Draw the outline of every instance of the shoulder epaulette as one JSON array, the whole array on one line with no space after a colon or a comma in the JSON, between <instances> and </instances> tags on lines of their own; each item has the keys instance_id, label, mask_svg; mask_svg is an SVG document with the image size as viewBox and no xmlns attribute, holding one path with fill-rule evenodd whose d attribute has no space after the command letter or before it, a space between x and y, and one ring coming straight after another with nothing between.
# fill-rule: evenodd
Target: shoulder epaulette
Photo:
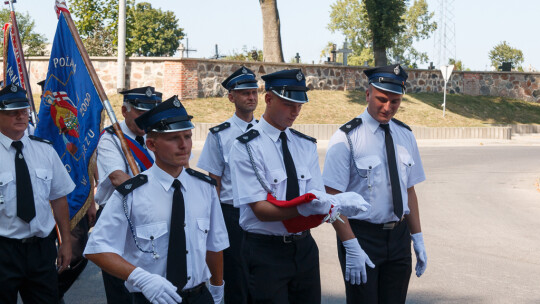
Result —
<instances>
[{"instance_id":1,"label":"shoulder epaulette","mask_svg":"<svg viewBox=\"0 0 540 304\"><path fill-rule=\"evenodd\" d=\"M114 128L111 126L108 127L107 126L104 130L109 133L111 134L115 134Z\"/></svg>"},{"instance_id":2,"label":"shoulder epaulette","mask_svg":"<svg viewBox=\"0 0 540 304\"><path fill-rule=\"evenodd\" d=\"M294 134L302 138L306 139L315 143L317 143L317 139L313 137L311 137L300 132L294 129L290 128L288 129Z\"/></svg>"},{"instance_id":3,"label":"shoulder epaulette","mask_svg":"<svg viewBox=\"0 0 540 304\"><path fill-rule=\"evenodd\" d=\"M29 135L29 138L32 140L38 141L52 145L53 143L50 141L46 139L41 138L33 135Z\"/></svg>"},{"instance_id":4,"label":"shoulder epaulette","mask_svg":"<svg viewBox=\"0 0 540 304\"><path fill-rule=\"evenodd\" d=\"M343 125L339 128L342 131L347 134L362 124L362 119L357 117L358 118L355 118Z\"/></svg>"},{"instance_id":5,"label":"shoulder epaulette","mask_svg":"<svg viewBox=\"0 0 540 304\"><path fill-rule=\"evenodd\" d=\"M144 174L140 174L130 179L129 179L114 189L117 191L124 196L125 196L132 192L132 191L146 183L148 181L148 177Z\"/></svg>"},{"instance_id":6,"label":"shoulder epaulette","mask_svg":"<svg viewBox=\"0 0 540 304\"><path fill-rule=\"evenodd\" d=\"M225 122L221 124L213 127L209 129L212 134L215 134L226 129L230 127L232 125L228 122Z\"/></svg>"},{"instance_id":7,"label":"shoulder epaulette","mask_svg":"<svg viewBox=\"0 0 540 304\"><path fill-rule=\"evenodd\" d=\"M235 139L239 140L242 143L246 144L247 143L258 136L259 136L260 133L256 130L252 129L248 131Z\"/></svg>"},{"instance_id":8,"label":"shoulder epaulette","mask_svg":"<svg viewBox=\"0 0 540 304\"><path fill-rule=\"evenodd\" d=\"M259 123L259 120L256 119L255 121L258 123Z\"/></svg>"},{"instance_id":9,"label":"shoulder epaulette","mask_svg":"<svg viewBox=\"0 0 540 304\"><path fill-rule=\"evenodd\" d=\"M398 125L399 125L409 130L410 131L412 131L412 129L406 124L394 118L392 118L392 121Z\"/></svg>"},{"instance_id":10,"label":"shoulder epaulette","mask_svg":"<svg viewBox=\"0 0 540 304\"><path fill-rule=\"evenodd\" d=\"M200 172L192 169L190 168L186 168L186 172L190 175L199 178L199 179L209 183L212 185L217 186L217 184L216 180L207 175Z\"/></svg>"}]
</instances>

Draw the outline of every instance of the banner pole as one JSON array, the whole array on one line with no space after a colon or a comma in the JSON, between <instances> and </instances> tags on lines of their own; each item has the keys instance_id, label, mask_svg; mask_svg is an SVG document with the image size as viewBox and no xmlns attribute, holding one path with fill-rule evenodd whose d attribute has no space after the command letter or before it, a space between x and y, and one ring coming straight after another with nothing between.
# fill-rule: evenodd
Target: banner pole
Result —
<instances>
[{"instance_id":1,"label":"banner pole","mask_svg":"<svg viewBox=\"0 0 540 304\"><path fill-rule=\"evenodd\" d=\"M25 61L23 49L19 34L18 26L17 24L15 10L14 12L13 0L9 0L10 10L10 15L12 23L12 30L14 38L20 53L21 68L21 72L24 78L24 88L26 91L30 106L32 123L37 127L37 120L35 106L32 93Z\"/></svg>"},{"instance_id":2,"label":"banner pole","mask_svg":"<svg viewBox=\"0 0 540 304\"><path fill-rule=\"evenodd\" d=\"M79 51L84 62L88 70L90 76L103 105L111 121L114 130L120 141L122 150L127 160L133 175L136 175L140 173L139 169L126 143L126 141L115 114L94 68L87 52L84 46L73 21L69 13L64 10L60 10L65 19Z\"/></svg>"}]
</instances>

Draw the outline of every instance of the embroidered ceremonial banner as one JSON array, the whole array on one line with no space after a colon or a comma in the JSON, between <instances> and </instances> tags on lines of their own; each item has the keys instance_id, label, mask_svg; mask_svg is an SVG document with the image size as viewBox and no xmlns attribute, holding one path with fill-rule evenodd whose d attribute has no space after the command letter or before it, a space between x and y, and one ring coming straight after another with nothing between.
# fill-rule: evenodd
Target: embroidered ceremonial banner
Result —
<instances>
[{"instance_id":1,"label":"embroidered ceremonial banner","mask_svg":"<svg viewBox=\"0 0 540 304\"><path fill-rule=\"evenodd\" d=\"M52 141L55 148L76 186L75 190L68 196L68 200L72 228L85 213L88 205L86 203L93 203L93 196L92 169L90 165L90 160L96 148L99 139L101 119L102 103L63 15L60 14L53 45L39 113L39 121L35 135Z\"/></svg>"},{"instance_id":2,"label":"embroidered ceremonial banner","mask_svg":"<svg viewBox=\"0 0 540 304\"><path fill-rule=\"evenodd\" d=\"M4 68L4 87L8 85L13 83L25 89L24 80L24 76L22 72L21 61L21 53L18 47L12 34L13 27L12 27L11 23L6 23L3 28L4 38L4 52L3 56Z\"/></svg>"}]
</instances>

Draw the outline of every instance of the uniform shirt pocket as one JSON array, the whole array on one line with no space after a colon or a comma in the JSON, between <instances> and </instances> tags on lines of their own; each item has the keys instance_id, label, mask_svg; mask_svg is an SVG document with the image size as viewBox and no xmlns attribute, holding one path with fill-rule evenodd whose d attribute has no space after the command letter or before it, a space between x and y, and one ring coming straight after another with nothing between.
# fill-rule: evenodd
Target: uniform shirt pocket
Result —
<instances>
[{"instance_id":1,"label":"uniform shirt pocket","mask_svg":"<svg viewBox=\"0 0 540 304\"><path fill-rule=\"evenodd\" d=\"M36 188L32 190L34 190L34 197L39 197L46 201L48 201L49 200L50 192L52 177L52 172L51 170L43 169L37 168L39 169L35 169L36 179L36 183L34 184Z\"/></svg>"},{"instance_id":2,"label":"uniform shirt pocket","mask_svg":"<svg viewBox=\"0 0 540 304\"><path fill-rule=\"evenodd\" d=\"M165 236L168 232L167 222L159 222L156 223L141 225L135 227L137 237L139 245L143 250L148 251L155 251L159 254L166 254L167 250L164 251L160 249L165 249L168 247L168 243L163 236Z\"/></svg>"},{"instance_id":3,"label":"uniform shirt pocket","mask_svg":"<svg viewBox=\"0 0 540 304\"><path fill-rule=\"evenodd\" d=\"M414 160L410 155L406 149L406 148L400 145L397 145L397 149L399 157L398 158L398 166L400 169L400 178L402 182L402 184L406 186L407 189L408 187L408 183L407 185L409 175L411 171L415 164Z\"/></svg>"},{"instance_id":4,"label":"uniform shirt pocket","mask_svg":"<svg viewBox=\"0 0 540 304\"><path fill-rule=\"evenodd\" d=\"M298 167L296 168L297 172L297 175L299 187L299 193L304 193L307 191L306 187L307 183L311 180L312 177L310 171L305 167Z\"/></svg>"},{"instance_id":5,"label":"uniform shirt pocket","mask_svg":"<svg viewBox=\"0 0 540 304\"><path fill-rule=\"evenodd\" d=\"M210 228L210 220L206 218L198 218L196 219L197 227L197 231L196 235L198 240L198 244L199 246L194 250L198 250L200 255L204 257L206 250L206 243Z\"/></svg>"},{"instance_id":6,"label":"uniform shirt pocket","mask_svg":"<svg viewBox=\"0 0 540 304\"><path fill-rule=\"evenodd\" d=\"M281 185L285 183L283 182L287 179L287 175L285 171L281 169L279 169L275 170L267 171L266 177L267 181L270 183L270 190L275 193L279 191L280 184Z\"/></svg>"},{"instance_id":7,"label":"uniform shirt pocket","mask_svg":"<svg viewBox=\"0 0 540 304\"><path fill-rule=\"evenodd\" d=\"M15 216L16 208L16 203L14 203L16 198L16 186L14 180L13 174L10 172L0 173L0 214L7 217L11 217Z\"/></svg>"},{"instance_id":8,"label":"uniform shirt pocket","mask_svg":"<svg viewBox=\"0 0 540 304\"><path fill-rule=\"evenodd\" d=\"M360 177L361 191L370 191L373 187L373 185L381 182L382 172L382 163L379 157L375 155L369 155L355 160L356 170L357 168L357 173Z\"/></svg>"}]
</instances>

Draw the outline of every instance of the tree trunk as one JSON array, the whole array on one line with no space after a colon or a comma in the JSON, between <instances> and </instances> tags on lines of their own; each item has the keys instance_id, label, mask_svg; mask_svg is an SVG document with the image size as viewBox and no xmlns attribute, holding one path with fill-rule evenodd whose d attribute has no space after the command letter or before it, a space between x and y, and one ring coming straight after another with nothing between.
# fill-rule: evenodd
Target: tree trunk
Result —
<instances>
[{"instance_id":1,"label":"tree trunk","mask_svg":"<svg viewBox=\"0 0 540 304\"><path fill-rule=\"evenodd\" d=\"M389 65L388 64L387 62L386 47L379 45L375 39L373 39L373 48L375 64L376 67Z\"/></svg>"},{"instance_id":2,"label":"tree trunk","mask_svg":"<svg viewBox=\"0 0 540 304\"><path fill-rule=\"evenodd\" d=\"M281 41L279 16L277 6L277 0L259 0L262 12L263 26L263 62L284 62Z\"/></svg>"}]
</instances>

